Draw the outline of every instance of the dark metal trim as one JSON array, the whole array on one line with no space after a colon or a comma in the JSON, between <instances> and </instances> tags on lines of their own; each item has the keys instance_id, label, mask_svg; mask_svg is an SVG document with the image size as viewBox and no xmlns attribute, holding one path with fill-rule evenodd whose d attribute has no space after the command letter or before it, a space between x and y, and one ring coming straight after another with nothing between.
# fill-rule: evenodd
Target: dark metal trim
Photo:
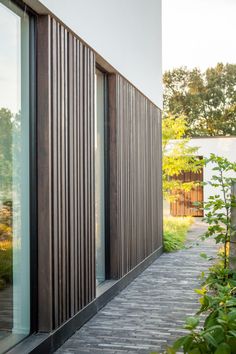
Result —
<instances>
[{"instance_id":1,"label":"dark metal trim","mask_svg":"<svg viewBox=\"0 0 236 354\"><path fill-rule=\"evenodd\" d=\"M110 279L110 220L109 205L110 197L109 199L110 191L110 186L109 171L110 167L109 158L109 127L108 96L109 92L108 87L108 77L107 73L104 73L104 105L105 111L104 109L105 114L104 121L104 134L105 140L104 145L105 173L105 280Z\"/></svg>"},{"instance_id":2,"label":"dark metal trim","mask_svg":"<svg viewBox=\"0 0 236 354\"><path fill-rule=\"evenodd\" d=\"M30 325L31 333L37 331L38 297L38 261L37 256L38 252L37 221L37 188L38 184L37 175L37 101L36 80L37 74L36 70L37 66L36 59L36 42L37 38L36 27L36 18L30 14L30 27L29 31L30 35L29 41L30 41L30 104L30 147L30 206L30 256Z\"/></svg>"},{"instance_id":3,"label":"dark metal trim","mask_svg":"<svg viewBox=\"0 0 236 354\"><path fill-rule=\"evenodd\" d=\"M96 69L102 73L104 78L104 163L105 161L104 167L105 171L104 172L105 179L104 180L105 204L105 278L106 280L110 279L110 226L109 215L110 217L109 208L109 190L110 186L109 181L109 167L110 169L109 160L109 129L108 94L109 94L108 87L108 74L100 65L96 63Z\"/></svg>"},{"instance_id":4,"label":"dark metal trim","mask_svg":"<svg viewBox=\"0 0 236 354\"><path fill-rule=\"evenodd\" d=\"M107 71L100 65L96 62L96 69L103 73L103 74L108 75Z\"/></svg>"},{"instance_id":5,"label":"dark metal trim","mask_svg":"<svg viewBox=\"0 0 236 354\"><path fill-rule=\"evenodd\" d=\"M3 4L8 7L10 8L10 3L14 4L15 5L22 10L27 14L30 16L32 16L32 15L36 17L39 15L33 10L25 3L21 0L10 0L12 1L6 0L2 0Z\"/></svg>"}]
</instances>

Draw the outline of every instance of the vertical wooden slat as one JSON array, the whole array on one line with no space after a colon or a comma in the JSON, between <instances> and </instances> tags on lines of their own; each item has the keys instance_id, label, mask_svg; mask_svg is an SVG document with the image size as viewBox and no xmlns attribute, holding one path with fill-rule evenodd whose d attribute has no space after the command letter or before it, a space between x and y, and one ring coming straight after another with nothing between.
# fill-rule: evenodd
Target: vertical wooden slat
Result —
<instances>
[{"instance_id":1,"label":"vertical wooden slat","mask_svg":"<svg viewBox=\"0 0 236 354\"><path fill-rule=\"evenodd\" d=\"M90 78L91 73L90 70L90 51L88 48L87 53L87 64L86 62L87 68L87 112L88 116L87 121L87 139L88 153L87 157L88 161L87 160L88 176L87 188L88 198L88 206L87 204L88 212L88 253L87 251L88 257L88 273L90 280L89 278L88 284L89 282L88 289L88 300L86 301L90 302L92 298L92 287L90 281L91 283L91 259L93 255L91 253L92 249L91 248L91 233L92 235L91 228L91 149L92 151L91 142L91 124L90 120L91 114L90 88L90 83L91 85Z\"/></svg>"},{"instance_id":2,"label":"vertical wooden slat","mask_svg":"<svg viewBox=\"0 0 236 354\"><path fill-rule=\"evenodd\" d=\"M53 220L57 220L58 214L58 183L57 166L58 162L57 157L58 141L58 137L57 133L58 129L58 118L57 95L58 84L57 77L57 71L58 67L57 58L57 25L54 19L51 21L52 31L52 62L55 63L52 67L52 129L55 133L54 138L52 142L52 152L53 160L52 167L53 165L52 172L53 179L52 188L53 204L52 208L53 212ZM58 276L58 257L53 257L53 283L54 313L58 313L59 309L59 305L58 303L59 299ZM53 223L53 254L58 254L58 234L59 232L58 223ZM54 316L54 325L56 328L59 324L58 320L58 316Z\"/></svg>"},{"instance_id":3,"label":"vertical wooden slat","mask_svg":"<svg viewBox=\"0 0 236 354\"><path fill-rule=\"evenodd\" d=\"M189 192L185 191L178 191L177 198L174 202L171 202L171 215L176 216L192 216L196 217L198 216L203 217L203 211L199 209L194 206L194 202L203 202L203 187L204 186L200 185L195 187ZM192 172L183 172L181 175L174 177L175 179L186 182L203 182L203 168L198 173Z\"/></svg>"},{"instance_id":4,"label":"vertical wooden slat","mask_svg":"<svg viewBox=\"0 0 236 354\"><path fill-rule=\"evenodd\" d=\"M79 135L78 128L79 123L78 121L79 117L78 114L77 97L78 93L77 86L77 78L79 74L78 72L77 63L78 58L77 55L77 46L78 42L76 38L72 38L73 52L73 69L72 73L74 73L73 78L73 102L70 104L73 104L73 131L72 131L74 143L72 147L74 156L73 163L74 177L73 175L74 194L73 198L74 218L74 231L75 235L73 244L74 250L71 245L71 251L73 254L74 259L73 268L73 280L74 294L73 294L74 300L74 304L73 315L78 311L78 295L79 289L78 284L80 279L80 275L78 267L79 263L79 259L78 254L79 254L78 243L80 235L78 226L79 222L78 215L78 208L79 190L78 171L78 160L79 148L78 139ZM71 292L73 293L73 289L72 287Z\"/></svg>"},{"instance_id":5,"label":"vertical wooden slat","mask_svg":"<svg viewBox=\"0 0 236 354\"><path fill-rule=\"evenodd\" d=\"M88 107L87 106L87 69L88 71L87 64L87 60L88 48L84 47L84 65L83 69L84 83L83 87L84 93L84 113L83 111L84 117L84 168L84 181L86 181L85 187L84 202L84 222L85 228L84 233L85 237L84 242L84 263L85 261L84 268L85 275L84 279L85 299L85 303L89 302L88 301L88 291L89 293L88 284L88 277L86 276L88 273L88 252L89 248L88 241L88 232L89 234L88 225L88 122L87 115L88 117L87 111Z\"/></svg>"},{"instance_id":6,"label":"vertical wooden slat","mask_svg":"<svg viewBox=\"0 0 236 354\"><path fill-rule=\"evenodd\" d=\"M53 221L57 220L58 226L58 255L53 255L58 258L58 312L54 314L55 322L58 326L62 321L62 309L61 311L62 305L62 229L61 206L61 201L62 203L61 194L61 57L60 53L61 43L61 26L57 22L57 54L56 52L57 58L57 80L58 82L56 95L57 99L57 124L58 128L57 132L54 132L54 137L57 141L57 153L56 157L57 169L56 171L58 180L58 211L57 216Z\"/></svg>"},{"instance_id":7,"label":"vertical wooden slat","mask_svg":"<svg viewBox=\"0 0 236 354\"><path fill-rule=\"evenodd\" d=\"M74 148L75 144L74 137L74 133L75 129L74 124L74 75L75 71L74 66L74 45L73 38L71 34L69 34L68 53L68 96L69 104L68 127L68 133L69 149L68 153L69 171L69 218L69 235L74 235L76 236L69 239L69 248L70 256L69 263L70 261L69 274L68 274L70 281L70 296L68 296L69 300L70 310L70 316L74 315L75 300L74 296L75 288L75 257L74 253L75 245L75 240L77 235L75 229L75 210L76 212L74 201L77 195L74 195L75 189L74 180L76 172L74 168L74 155L75 153Z\"/></svg>"},{"instance_id":8,"label":"vertical wooden slat","mask_svg":"<svg viewBox=\"0 0 236 354\"><path fill-rule=\"evenodd\" d=\"M160 110L138 91L129 84L125 79L118 75L112 75L109 79L109 110L110 178L110 227L111 275L114 279L122 276L162 245L162 202L157 199L162 199L161 162L161 117Z\"/></svg>"},{"instance_id":9,"label":"vertical wooden slat","mask_svg":"<svg viewBox=\"0 0 236 354\"><path fill-rule=\"evenodd\" d=\"M49 331L59 326L95 298L95 250L94 199L94 86L95 65L94 53L77 39L61 24L47 16L39 17L38 26L38 51L39 55L38 66L38 101L39 105L38 124L38 145L39 187L38 206L40 211L39 216L39 314L39 329L43 331Z\"/></svg>"},{"instance_id":10,"label":"vertical wooden slat","mask_svg":"<svg viewBox=\"0 0 236 354\"><path fill-rule=\"evenodd\" d=\"M86 182L85 183L84 166L84 150L85 152L84 145L84 97L83 95L84 89L83 85L84 79L83 73L84 69L83 43L80 43L79 48L79 60L80 64L79 69L80 70L79 75L79 115L80 133L79 137L80 141L80 163L79 167L80 175L80 235L81 233L80 242L80 270L79 268L81 278L80 287L80 308L84 307L86 303L85 298L85 285L84 287L85 279L84 281L85 275L84 253L85 235L85 215L84 210L85 190L84 186Z\"/></svg>"}]
</instances>

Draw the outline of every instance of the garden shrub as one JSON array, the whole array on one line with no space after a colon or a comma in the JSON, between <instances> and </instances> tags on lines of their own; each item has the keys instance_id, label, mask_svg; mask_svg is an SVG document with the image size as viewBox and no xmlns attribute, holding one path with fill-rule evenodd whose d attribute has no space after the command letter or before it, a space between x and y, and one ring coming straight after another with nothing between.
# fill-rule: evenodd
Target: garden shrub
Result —
<instances>
[{"instance_id":1,"label":"garden shrub","mask_svg":"<svg viewBox=\"0 0 236 354\"><path fill-rule=\"evenodd\" d=\"M183 248L186 240L187 232L193 222L193 218L191 217L164 217L164 240L163 238L164 250L166 252L172 252Z\"/></svg>"},{"instance_id":2,"label":"garden shrub","mask_svg":"<svg viewBox=\"0 0 236 354\"><path fill-rule=\"evenodd\" d=\"M231 187L233 180L224 172L236 172L236 164L228 161L227 159L211 154L210 158L205 163L212 163L215 165L213 169L217 174L213 176L209 183L213 186L221 189L222 196L218 194L212 195L206 203L202 206L205 210L205 221L209 224L207 232L203 235L202 239L213 238L217 244L221 245L221 249L218 253L214 265L210 267L206 275L202 274L203 283L201 289L197 289L196 292L201 295L200 300L201 307L195 316L187 318L185 328L190 332L176 340L172 347L167 348L165 353L170 354L175 354L181 350L185 353L190 354L236 354L236 271L230 267L230 247L235 247L231 240L231 236L235 234L235 230L231 224L231 215L232 207L236 208L236 202L235 198L231 193ZM206 254L201 254L204 258L208 258ZM203 326L200 320L203 314Z\"/></svg>"}]
</instances>

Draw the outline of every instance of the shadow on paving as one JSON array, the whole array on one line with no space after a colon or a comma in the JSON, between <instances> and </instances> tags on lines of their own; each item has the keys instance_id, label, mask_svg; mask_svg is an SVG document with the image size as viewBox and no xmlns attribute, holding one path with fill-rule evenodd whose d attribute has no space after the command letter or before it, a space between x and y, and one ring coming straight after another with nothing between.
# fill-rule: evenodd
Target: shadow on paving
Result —
<instances>
[{"instance_id":1,"label":"shadow on paving","mask_svg":"<svg viewBox=\"0 0 236 354\"><path fill-rule=\"evenodd\" d=\"M136 279L78 331L57 351L58 354L65 353L113 354L124 353L135 354L139 353L148 354L153 351L159 351L165 349L166 345L172 343L179 335L184 334L183 325L186 316L193 315L198 308L198 296L193 290L199 286L198 275L209 267L209 262L198 256L202 251L212 256L217 252L213 240L208 240L190 249L185 249L174 253L164 254L159 258L140 275ZM207 227L201 221L196 221L188 235L188 240L192 241L205 232Z\"/></svg>"}]
</instances>

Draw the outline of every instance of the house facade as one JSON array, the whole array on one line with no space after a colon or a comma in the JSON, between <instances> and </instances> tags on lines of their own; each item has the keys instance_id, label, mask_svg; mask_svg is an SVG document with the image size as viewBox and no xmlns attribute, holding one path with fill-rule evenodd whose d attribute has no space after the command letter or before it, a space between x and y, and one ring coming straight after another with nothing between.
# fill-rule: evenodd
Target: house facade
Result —
<instances>
[{"instance_id":1,"label":"house facade","mask_svg":"<svg viewBox=\"0 0 236 354\"><path fill-rule=\"evenodd\" d=\"M51 353L59 346L158 256L162 250L161 115L161 0L137 0L67 1L39 0L16 1L0 0L0 237L0 353Z\"/></svg>"}]
</instances>

